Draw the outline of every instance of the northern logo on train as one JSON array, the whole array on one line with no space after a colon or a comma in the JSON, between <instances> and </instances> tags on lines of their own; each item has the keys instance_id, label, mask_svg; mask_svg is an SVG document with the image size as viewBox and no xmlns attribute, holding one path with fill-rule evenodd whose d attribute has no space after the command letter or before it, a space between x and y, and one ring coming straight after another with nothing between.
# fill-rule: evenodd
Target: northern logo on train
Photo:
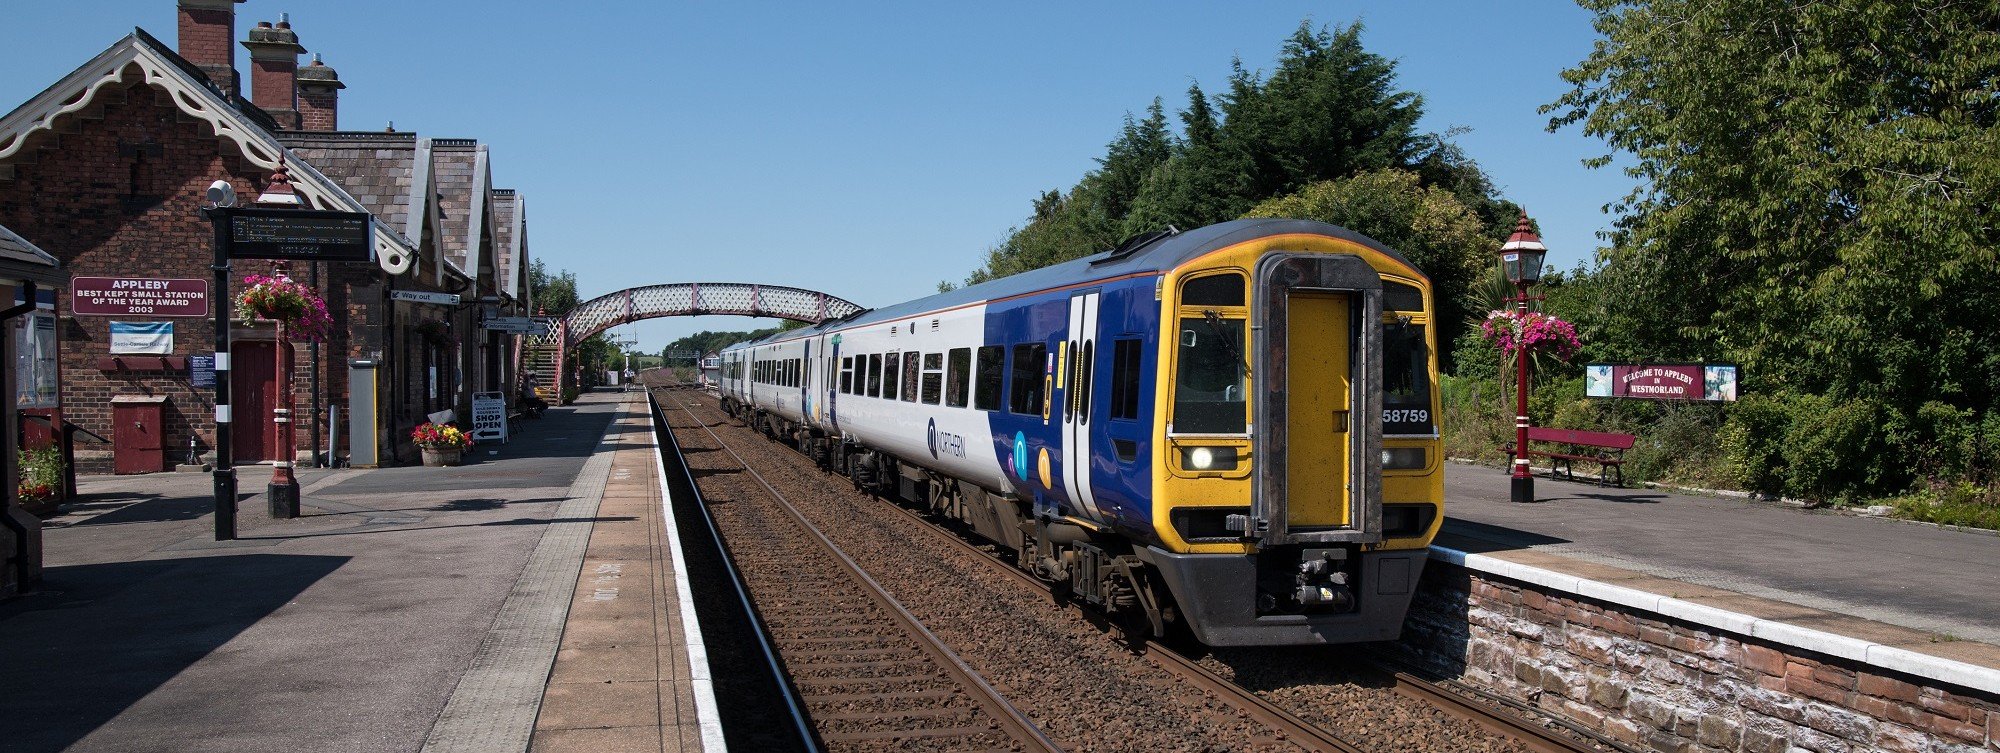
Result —
<instances>
[{"instance_id":1,"label":"northern logo on train","mask_svg":"<svg viewBox=\"0 0 2000 753\"><path fill-rule=\"evenodd\" d=\"M938 438L935 419L928 420L927 431L927 447L935 460L938 456Z\"/></svg>"}]
</instances>

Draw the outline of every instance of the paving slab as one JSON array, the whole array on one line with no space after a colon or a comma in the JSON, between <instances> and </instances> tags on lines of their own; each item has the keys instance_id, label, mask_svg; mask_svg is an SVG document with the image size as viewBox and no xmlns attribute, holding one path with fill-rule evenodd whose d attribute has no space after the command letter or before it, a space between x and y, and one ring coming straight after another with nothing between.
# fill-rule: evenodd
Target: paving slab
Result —
<instances>
[{"instance_id":1,"label":"paving slab","mask_svg":"<svg viewBox=\"0 0 2000 753\"><path fill-rule=\"evenodd\" d=\"M1534 504L1511 503L1509 477L1503 469L1447 463L1445 536L1467 551L1527 562L1573 574L1619 578L1602 567L1756 597L1764 601L1711 598L1773 618L1824 614L1857 617L1929 633L1948 641L2000 642L2000 540L2000 536L1799 508L1740 498L1700 496L1649 489L1619 489L1538 477ZM1798 612L1772 603L1809 608Z\"/></svg>"},{"instance_id":2,"label":"paving slab","mask_svg":"<svg viewBox=\"0 0 2000 753\"><path fill-rule=\"evenodd\" d=\"M240 468L239 541L214 542L210 475L204 473L82 478L80 503L67 508L46 530L47 574L41 592L0 603L0 642L14 648L0 664L1 747L8 751L410 751L419 748L479 648L541 539L563 520L562 509L612 418L632 395L599 394L519 425L512 443L474 449L460 468L305 469L300 473L306 516L286 521L266 517L264 467Z\"/></svg>"}]
</instances>

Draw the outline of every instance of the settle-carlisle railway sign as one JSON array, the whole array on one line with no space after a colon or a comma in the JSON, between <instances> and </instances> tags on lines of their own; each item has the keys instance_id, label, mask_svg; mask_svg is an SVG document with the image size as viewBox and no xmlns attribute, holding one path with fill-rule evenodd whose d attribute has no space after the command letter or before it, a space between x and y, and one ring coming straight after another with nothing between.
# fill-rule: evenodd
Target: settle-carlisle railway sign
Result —
<instances>
[{"instance_id":1,"label":"settle-carlisle railway sign","mask_svg":"<svg viewBox=\"0 0 2000 753\"><path fill-rule=\"evenodd\" d=\"M374 262L372 216L366 213L313 210L234 208L219 210L227 213L223 226L224 242L229 257L236 259L278 259L298 261Z\"/></svg>"}]
</instances>

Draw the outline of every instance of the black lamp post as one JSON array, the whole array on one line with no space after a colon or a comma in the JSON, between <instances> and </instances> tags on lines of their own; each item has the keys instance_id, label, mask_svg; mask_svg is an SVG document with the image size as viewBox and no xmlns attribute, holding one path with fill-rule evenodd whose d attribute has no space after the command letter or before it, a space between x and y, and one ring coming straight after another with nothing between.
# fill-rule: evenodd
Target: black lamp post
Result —
<instances>
[{"instance_id":1,"label":"black lamp post","mask_svg":"<svg viewBox=\"0 0 2000 753\"><path fill-rule=\"evenodd\" d=\"M1518 303L1519 313L1524 319L1529 312L1530 299L1528 288L1539 281L1547 249L1533 229L1532 223L1523 209L1514 232L1503 245L1499 255L1504 273L1516 289L1518 296L1506 300ZM1529 421L1528 411L1529 359L1523 343L1517 341L1515 349L1517 364L1517 408L1515 419L1517 431L1511 481L1511 498L1514 503L1534 502L1533 478L1531 474L1527 450Z\"/></svg>"}]
</instances>

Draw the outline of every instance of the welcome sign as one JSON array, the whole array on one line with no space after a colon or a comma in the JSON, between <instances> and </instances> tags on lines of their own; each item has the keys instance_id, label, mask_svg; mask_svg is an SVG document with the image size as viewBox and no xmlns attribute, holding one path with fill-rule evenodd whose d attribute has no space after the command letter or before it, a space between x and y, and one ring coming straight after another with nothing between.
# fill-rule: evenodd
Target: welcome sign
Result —
<instances>
[{"instance_id":1,"label":"welcome sign","mask_svg":"<svg viewBox=\"0 0 2000 753\"><path fill-rule=\"evenodd\" d=\"M1586 393L1587 397L1715 401L1731 402L1737 400L1737 367L1733 365L1689 364L1591 364L1586 367Z\"/></svg>"}]
</instances>

